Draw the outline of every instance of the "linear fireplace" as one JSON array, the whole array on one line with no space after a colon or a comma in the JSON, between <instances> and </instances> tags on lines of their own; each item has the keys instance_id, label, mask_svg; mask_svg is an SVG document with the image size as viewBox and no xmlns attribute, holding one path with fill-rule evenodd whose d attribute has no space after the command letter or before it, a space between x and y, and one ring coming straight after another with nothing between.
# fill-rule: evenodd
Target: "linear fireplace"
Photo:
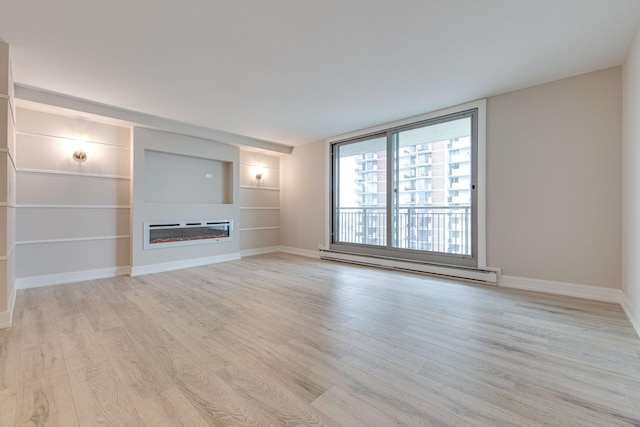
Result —
<instances>
[{"instance_id":1,"label":"linear fireplace","mask_svg":"<svg viewBox=\"0 0 640 427\"><path fill-rule=\"evenodd\" d=\"M152 249L170 247L232 241L233 220L210 220L208 221L186 221L144 222L144 249Z\"/></svg>"}]
</instances>

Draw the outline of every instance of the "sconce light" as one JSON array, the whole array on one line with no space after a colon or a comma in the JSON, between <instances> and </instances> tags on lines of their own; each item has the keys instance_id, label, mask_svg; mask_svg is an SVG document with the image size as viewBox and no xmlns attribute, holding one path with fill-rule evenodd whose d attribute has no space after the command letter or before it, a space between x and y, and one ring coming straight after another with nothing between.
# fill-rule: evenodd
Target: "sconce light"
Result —
<instances>
[{"instance_id":1,"label":"sconce light","mask_svg":"<svg viewBox=\"0 0 640 427\"><path fill-rule=\"evenodd\" d=\"M262 178L262 172L260 171L258 172L257 172L255 176L256 180L260 181Z\"/></svg>"},{"instance_id":2,"label":"sconce light","mask_svg":"<svg viewBox=\"0 0 640 427\"><path fill-rule=\"evenodd\" d=\"M72 154L73 159L79 162L83 162L87 160L87 155L82 149L78 149Z\"/></svg>"}]
</instances>

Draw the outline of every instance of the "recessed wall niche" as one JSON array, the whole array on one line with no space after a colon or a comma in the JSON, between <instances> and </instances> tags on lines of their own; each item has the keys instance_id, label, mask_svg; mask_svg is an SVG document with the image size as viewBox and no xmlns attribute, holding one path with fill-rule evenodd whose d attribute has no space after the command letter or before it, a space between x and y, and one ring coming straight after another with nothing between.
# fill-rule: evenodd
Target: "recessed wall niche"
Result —
<instances>
[{"instance_id":1,"label":"recessed wall niche","mask_svg":"<svg viewBox=\"0 0 640 427\"><path fill-rule=\"evenodd\" d=\"M233 166L232 162L183 155L150 150L145 150L144 158L145 164L145 177L144 198L145 202L188 203L227 204L233 204Z\"/></svg>"}]
</instances>

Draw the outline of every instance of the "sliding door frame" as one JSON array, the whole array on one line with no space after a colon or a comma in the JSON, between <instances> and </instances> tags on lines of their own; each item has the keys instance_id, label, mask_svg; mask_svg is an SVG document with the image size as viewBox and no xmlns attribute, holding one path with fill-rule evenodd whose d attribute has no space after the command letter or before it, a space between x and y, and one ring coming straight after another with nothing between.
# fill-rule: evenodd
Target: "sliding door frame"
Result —
<instances>
[{"instance_id":1,"label":"sliding door frame","mask_svg":"<svg viewBox=\"0 0 640 427\"><path fill-rule=\"evenodd\" d=\"M486 100L480 100L458 106L343 135L327 139L328 149L330 155L328 215L328 232L326 250L385 258L399 259L430 264L447 265L486 269L486 191L485 187L486 175L485 165L486 161ZM393 231L394 223L393 211L397 206L398 196L393 190L397 183L397 169L394 145L399 132L462 118L464 113L473 112L471 123L472 129L471 178L473 187L471 192L472 214L471 224L472 232L472 249L470 255L460 255L400 248L392 248L395 236ZM387 219L386 247L339 242L335 240L337 229L337 212L335 208L338 204L336 179L338 170L337 160L334 156L334 147L383 135L387 137Z\"/></svg>"}]
</instances>

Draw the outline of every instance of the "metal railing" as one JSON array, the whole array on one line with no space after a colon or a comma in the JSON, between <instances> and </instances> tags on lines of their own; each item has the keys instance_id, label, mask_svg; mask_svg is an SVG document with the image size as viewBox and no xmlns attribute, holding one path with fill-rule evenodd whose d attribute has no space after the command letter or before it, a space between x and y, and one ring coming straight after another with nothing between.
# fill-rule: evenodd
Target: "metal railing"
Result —
<instances>
[{"instance_id":1,"label":"metal railing","mask_svg":"<svg viewBox=\"0 0 640 427\"><path fill-rule=\"evenodd\" d=\"M471 206L463 206L417 207L411 206L402 206L393 210L394 241L391 246L398 248L466 255L471 255ZM387 213L385 207L342 207L337 209L337 241L343 243L350 243L380 246L387 246Z\"/></svg>"}]
</instances>

